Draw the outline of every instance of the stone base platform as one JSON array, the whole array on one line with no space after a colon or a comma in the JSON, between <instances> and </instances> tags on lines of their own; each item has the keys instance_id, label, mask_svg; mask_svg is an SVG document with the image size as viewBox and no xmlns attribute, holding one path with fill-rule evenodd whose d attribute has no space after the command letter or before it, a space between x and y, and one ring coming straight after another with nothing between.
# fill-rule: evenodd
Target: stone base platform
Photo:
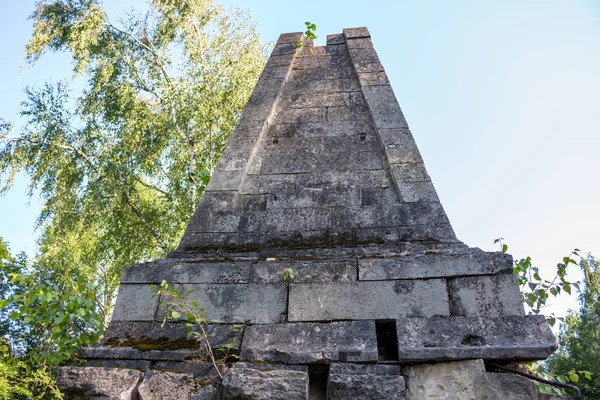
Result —
<instances>
[{"instance_id":1,"label":"stone base platform","mask_svg":"<svg viewBox=\"0 0 600 400\"><path fill-rule=\"evenodd\" d=\"M426 364L404 367L397 365L381 364L334 363L316 368L304 365L237 363L223 368L223 378L200 378L188 367L189 372L173 372L137 369L90 367L79 368L65 367L60 370L58 384L63 389L66 400L94 399L127 400L231 400L235 399L258 400L340 400L344 399L365 400L422 400L426 399L447 400L548 400L562 398L545 395L538 397L533 383L526 378L508 373L487 373L482 359L446 363ZM213 366L203 365L196 368L206 370Z\"/></svg>"}]
</instances>

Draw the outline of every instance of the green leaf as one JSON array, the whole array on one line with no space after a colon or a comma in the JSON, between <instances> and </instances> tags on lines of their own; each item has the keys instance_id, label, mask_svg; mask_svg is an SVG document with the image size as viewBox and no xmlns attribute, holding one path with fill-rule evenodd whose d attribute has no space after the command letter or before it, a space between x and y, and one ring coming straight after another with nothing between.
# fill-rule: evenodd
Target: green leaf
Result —
<instances>
[{"instance_id":1,"label":"green leaf","mask_svg":"<svg viewBox=\"0 0 600 400\"><path fill-rule=\"evenodd\" d=\"M176 319L177 319L181 317L181 313L176 311L171 311L171 318Z\"/></svg>"}]
</instances>

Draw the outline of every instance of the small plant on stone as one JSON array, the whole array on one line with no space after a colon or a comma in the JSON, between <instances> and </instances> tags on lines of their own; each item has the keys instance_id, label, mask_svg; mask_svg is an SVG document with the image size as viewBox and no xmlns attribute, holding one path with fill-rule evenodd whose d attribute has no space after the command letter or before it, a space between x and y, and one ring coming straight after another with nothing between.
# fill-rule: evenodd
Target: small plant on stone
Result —
<instances>
[{"instance_id":1,"label":"small plant on stone","mask_svg":"<svg viewBox=\"0 0 600 400\"><path fill-rule=\"evenodd\" d=\"M530 314L540 314L546 305L546 300L551 296L555 297L564 291L571 296L573 287L580 289L579 282L569 282L566 277L569 264L579 265L572 257L579 257L580 250L576 248L557 265L556 274L552 281L542 278L537 267L533 266L531 257L527 257L514 262L513 273L517 276L521 289L522 301L530 308ZM549 384L536 382L537 392L551 394L568 394L565 390L552 386L550 382L558 382L562 384L573 384L577 385L581 377L588 380L592 378L590 372L573 370L561 375L556 375L544 370L544 364L539 362L525 364L529 374L548 382ZM558 318L551 314L545 317L550 326L554 326L557 320L568 325L573 323L572 318ZM507 253L508 247L503 238L498 238L493 242L500 245L501 253Z\"/></svg>"},{"instance_id":2,"label":"small plant on stone","mask_svg":"<svg viewBox=\"0 0 600 400\"><path fill-rule=\"evenodd\" d=\"M579 265L572 257L579 257L579 249L575 248L568 256L562 258L562 262L557 264L556 273L552 281L542 278L539 273L539 269L532 264L531 257L527 257L514 262L513 273L517 276L521 288L522 300L529 308L532 314L540 314L550 295L554 297L558 296L563 291L570 295L573 287L579 290L580 286L579 281L571 282L566 279L568 264ZM508 252L508 247L503 238L498 238L493 242L500 244L502 253ZM564 318L557 318L552 314L547 318L547 322L553 327L557 320L565 322Z\"/></svg>"},{"instance_id":3,"label":"small plant on stone","mask_svg":"<svg viewBox=\"0 0 600 400\"><path fill-rule=\"evenodd\" d=\"M294 272L292 268L287 268L283 270L282 276L282 280L287 284L291 283L294 278Z\"/></svg>"},{"instance_id":4,"label":"small plant on stone","mask_svg":"<svg viewBox=\"0 0 600 400\"><path fill-rule=\"evenodd\" d=\"M317 28L315 24L310 22L305 22L306 30L304 33L304 39L306 39L315 40L317 37L315 33ZM303 39L301 39L295 42L295 46L298 48L302 48L303 44ZM312 47L311 50L312 52Z\"/></svg>"},{"instance_id":5,"label":"small plant on stone","mask_svg":"<svg viewBox=\"0 0 600 400\"><path fill-rule=\"evenodd\" d=\"M151 290L153 290L153 297L160 296L159 305L166 305L166 312L161 325L162 328L169 320L185 320L185 327L189 329L188 338L198 341L213 365L219 377L223 377L220 365L222 366L227 360L238 358L233 352L237 347L237 343L229 343L224 346L217 349L222 357L217 358L211 346L207 332L207 328L209 321L204 308L200 307L198 303L185 298L194 292L191 290L183 294L179 290L173 289L169 289L168 283L163 280L159 287L151 286ZM234 325L234 332L238 332L243 329L243 325Z\"/></svg>"}]
</instances>

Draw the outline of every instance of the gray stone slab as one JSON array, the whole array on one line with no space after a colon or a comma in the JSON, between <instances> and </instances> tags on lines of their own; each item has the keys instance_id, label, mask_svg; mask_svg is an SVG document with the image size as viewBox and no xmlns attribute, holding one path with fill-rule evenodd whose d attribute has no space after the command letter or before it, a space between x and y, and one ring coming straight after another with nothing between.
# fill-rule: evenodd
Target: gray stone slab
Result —
<instances>
[{"instance_id":1,"label":"gray stone slab","mask_svg":"<svg viewBox=\"0 0 600 400\"><path fill-rule=\"evenodd\" d=\"M300 57L295 59L294 65L294 69L298 70L302 69L313 68L341 67L346 68L352 68L351 60L346 53L339 53L333 54L314 55L311 57Z\"/></svg>"},{"instance_id":2,"label":"gray stone slab","mask_svg":"<svg viewBox=\"0 0 600 400\"><path fill-rule=\"evenodd\" d=\"M333 122L354 121L358 121L362 126L366 126L370 127L372 125L372 121L367 109L366 105L362 104L356 104L349 106L342 106L328 107L326 114L326 121Z\"/></svg>"},{"instance_id":3,"label":"gray stone slab","mask_svg":"<svg viewBox=\"0 0 600 400\"><path fill-rule=\"evenodd\" d=\"M135 390L144 373L129 369L100 368L92 367L76 367L68 366L59 368L57 379L57 385L64 395L82 396L85 398L118 400L117 399L129 400L133 398Z\"/></svg>"},{"instance_id":4,"label":"gray stone slab","mask_svg":"<svg viewBox=\"0 0 600 400\"><path fill-rule=\"evenodd\" d=\"M290 284L288 320L293 321L315 321L338 320L393 319L405 317L425 317L450 314L449 301L445 280L439 279L432 280L394 281L375 281L334 283Z\"/></svg>"},{"instance_id":5,"label":"gray stone slab","mask_svg":"<svg viewBox=\"0 0 600 400\"><path fill-rule=\"evenodd\" d=\"M557 347L556 340L544 317L538 316L486 318L453 316L449 317L413 318L402 318L397 320L397 330L399 346L400 363L417 363L415 362L473 359L500 360L507 361L538 360L547 358Z\"/></svg>"},{"instance_id":6,"label":"gray stone slab","mask_svg":"<svg viewBox=\"0 0 600 400\"><path fill-rule=\"evenodd\" d=\"M282 282L283 272L287 269L292 269L294 277L290 280L295 283L306 282L336 282L355 281L357 276L356 265L356 259L352 260L309 260L287 261L283 262L279 261L270 261L260 262L252 265L252 281L256 282L273 283L278 283Z\"/></svg>"},{"instance_id":7,"label":"gray stone slab","mask_svg":"<svg viewBox=\"0 0 600 400\"><path fill-rule=\"evenodd\" d=\"M277 42L277 45L284 44L292 44L299 40L301 40L304 38L304 34L301 32L295 32L291 33L285 33L280 35Z\"/></svg>"},{"instance_id":8,"label":"gray stone slab","mask_svg":"<svg viewBox=\"0 0 600 400\"><path fill-rule=\"evenodd\" d=\"M382 160L380 155L374 155L372 151L360 151L353 154L353 157L349 157L342 152L323 152L320 154L277 155L269 155L264 158L260 173L263 174L291 174L334 171L352 171L379 170L383 168Z\"/></svg>"},{"instance_id":9,"label":"gray stone slab","mask_svg":"<svg viewBox=\"0 0 600 400\"><path fill-rule=\"evenodd\" d=\"M276 190L271 192L268 196L267 209L282 208L322 207L333 207L356 206L361 205L361 200L360 189L355 186L350 186L342 187L341 186L328 188L313 188L295 187Z\"/></svg>"},{"instance_id":10,"label":"gray stone slab","mask_svg":"<svg viewBox=\"0 0 600 400\"><path fill-rule=\"evenodd\" d=\"M167 322L163 326L162 322L143 322L121 321L112 321L101 342L102 345L116 347L129 347L145 351L153 350L192 349L199 349L199 344L196 340L187 338L190 331L199 331L199 327L186 328L184 324ZM223 324L208 324L205 329L212 347L216 348L223 347L230 343L236 343L239 347L244 330L233 325Z\"/></svg>"},{"instance_id":11,"label":"gray stone slab","mask_svg":"<svg viewBox=\"0 0 600 400\"><path fill-rule=\"evenodd\" d=\"M208 383L204 380L198 379L192 375L159 371L147 371L138 389L139 400L153 400L157 399L166 400L221 400L221 389Z\"/></svg>"},{"instance_id":12,"label":"gray stone slab","mask_svg":"<svg viewBox=\"0 0 600 400\"><path fill-rule=\"evenodd\" d=\"M279 369L277 365L272 365L269 369L259 368L238 368L234 366L227 371L223 378L223 399L273 400L308 400L308 373L306 369L304 371L284 369Z\"/></svg>"},{"instance_id":13,"label":"gray stone slab","mask_svg":"<svg viewBox=\"0 0 600 400\"><path fill-rule=\"evenodd\" d=\"M268 194L245 194L241 195L242 201L242 209L245 210L259 211L260 210L266 210L268 198Z\"/></svg>"},{"instance_id":14,"label":"gray stone slab","mask_svg":"<svg viewBox=\"0 0 600 400\"><path fill-rule=\"evenodd\" d=\"M506 274L502 275L465 277L449 280L448 285L451 300L452 310L452 315L490 317L492 318L506 316L524 316L525 312L522 300L517 277L513 274Z\"/></svg>"},{"instance_id":15,"label":"gray stone slab","mask_svg":"<svg viewBox=\"0 0 600 400\"><path fill-rule=\"evenodd\" d=\"M292 137L314 138L321 137L342 137L351 136L359 138L365 136L377 135L372 124L366 125L356 121L340 121L338 122L317 123L297 124L277 124L274 128L268 132L268 136L281 138Z\"/></svg>"},{"instance_id":16,"label":"gray stone slab","mask_svg":"<svg viewBox=\"0 0 600 400\"><path fill-rule=\"evenodd\" d=\"M134 369L137 370L144 371L148 370L152 366L152 362L147 360L137 360L115 359L91 359L93 360L88 360L85 364L86 367L116 368Z\"/></svg>"},{"instance_id":17,"label":"gray stone slab","mask_svg":"<svg viewBox=\"0 0 600 400\"><path fill-rule=\"evenodd\" d=\"M446 363L428 364L406 367L403 372L406 377L407 385L406 400L417 400L433 398L447 400L478 399L501 400L529 400L537 398L534 383L524 377L508 374L486 373L483 360L471 360Z\"/></svg>"},{"instance_id":18,"label":"gray stone slab","mask_svg":"<svg viewBox=\"0 0 600 400\"><path fill-rule=\"evenodd\" d=\"M345 43L345 36L342 34L329 34L331 35L327 35L327 39L326 42L328 46L331 45L337 45Z\"/></svg>"},{"instance_id":19,"label":"gray stone slab","mask_svg":"<svg viewBox=\"0 0 600 400\"><path fill-rule=\"evenodd\" d=\"M309 93L301 94L295 93L283 99L287 107L295 108L318 107L331 107L348 106L358 104L364 104L365 102L361 92L337 92L333 93Z\"/></svg>"},{"instance_id":20,"label":"gray stone slab","mask_svg":"<svg viewBox=\"0 0 600 400\"><path fill-rule=\"evenodd\" d=\"M370 38L354 38L350 39L346 37L347 41L346 41L348 49L367 48L371 48L374 46L373 45Z\"/></svg>"},{"instance_id":21,"label":"gray stone slab","mask_svg":"<svg viewBox=\"0 0 600 400\"><path fill-rule=\"evenodd\" d=\"M268 79L285 79L290 71L290 67L287 65L281 65L279 66L275 66L269 67L264 69L259 79L261 80Z\"/></svg>"},{"instance_id":22,"label":"gray stone slab","mask_svg":"<svg viewBox=\"0 0 600 400\"><path fill-rule=\"evenodd\" d=\"M117 299L112 317L112 321L150 321L154 320L156 314L158 303L158 298L153 296L153 291L148 284L122 284L119 288Z\"/></svg>"},{"instance_id":23,"label":"gray stone slab","mask_svg":"<svg viewBox=\"0 0 600 400\"><path fill-rule=\"evenodd\" d=\"M382 70L381 71L371 72L364 72L358 73L359 83L360 81L361 86L388 85L391 84L389 80L386 73Z\"/></svg>"},{"instance_id":24,"label":"gray stone slab","mask_svg":"<svg viewBox=\"0 0 600 400\"><path fill-rule=\"evenodd\" d=\"M202 307L209 321L216 321L228 323L253 323L262 324L278 322L286 311L287 287L283 284L191 284L175 285L183 293L189 293L185 300L196 302ZM165 314L165 304L159 307L159 317Z\"/></svg>"},{"instance_id":25,"label":"gray stone slab","mask_svg":"<svg viewBox=\"0 0 600 400\"><path fill-rule=\"evenodd\" d=\"M198 360L188 362L174 361L158 361L153 364L153 369L160 371L164 371L171 372L188 374L196 377L213 379L217 379L218 375L214 366L210 361L198 362Z\"/></svg>"},{"instance_id":26,"label":"gray stone slab","mask_svg":"<svg viewBox=\"0 0 600 400\"><path fill-rule=\"evenodd\" d=\"M376 135L368 135L366 133L349 136L302 137L301 136L289 137L280 137L274 142L265 144L265 155L283 155L290 156L294 155L305 156L330 157L338 157L343 154L350 154L368 151L372 152L372 157L377 158L381 158L381 148L379 140Z\"/></svg>"},{"instance_id":27,"label":"gray stone slab","mask_svg":"<svg viewBox=\"0 0 600 400\"><path fill-rule=\"evenodd\" d=\"M221 211L235 209L239 209L241 201L237 191L211 191L203 193L201 200L202 207L208 209L217 211ZM148 263L143 265L149 265Z\"/></svg>"},{"instance_id":28,"label":"gray stone slab","mask_svg":"<svg viewBox=\"0 0 600 400\"><path fill-rule=\"evenodd\" d=\"M390 164L392 174L394 178L400 183L397 184L401 187L404 182L417 182L430 181L430 178L427 172L423 163L408 163L404 164Z\"/></svg>"},{"instance_id":29,"label":"gray stone slab","mask_svg":"<svg viewBox=\"0 0 600 400\"><path fill-rule=\"evenodd\" d=\"M378 358L375 327L374 321L347 321L345 322L317 323L296 323L261 325L254 325L247 328L245 333L241 351L241 360L259 361L294 364L303 364L333 361L356 362L376 362Z\"/></svg>"},{"instance_id":30,"label":"gray stone slab","mask_svg":"<svg viewBox=\"0 0 600 400\"><path fill-rule=\"evenodd\" d=\"M237 138L235 142L237 146L227 146L222 156L219 161L217 169L222 170L241 170L245 169L247 164L250 159L252 152L258 141L258 136L246 136Z\"/></svg>"},{"instance_id":31,"label":"gray stone slab","mask_svg":"<svg viewBox=\"0 0 600 400\"><path fill-rule=\"evenodd\" d=\"M267 79L259 80L254 88L254 92L278 92L281 88L286 79L284 78L278 78L276 79Z\"/></svg>"},{"instance_id":32,"label":"gray stone slab","mask_svg":"<svg viewBox=\"0 0 600 400\"><path fill-rule=\"evenodd\" d=\"M347 39L366 38L370 38L370 34L367 28L365 27L359 27L355 28L351 28L343 29L343 34Z\"/></svg>"},{"instance_id":33,"label":"gray stone slab","mask_svg":"<svg viewBox=\"0 0 600 400\"><path fill-rule=\"evenodd\" d=\"M293 90L301 90L306 93L337 92L341 92L360 91L361 89L359 82L356 78L352 77L351 78L335 79L336 80L326 79L305 80L297 81L292 80L286 84L286 89Z\"/></svg>"},{"instance_id":34,"label":"gray stone slab","mask_svg":"<svg viewBox=\"0 0 600 400\"><path fill-rule=\"evenodd\" d=\"M509 254L484 252L478 249L473 249L467 252L452 250L431 251L403 256L375 258L360 258L358 264L360 280L420 279L472 275L482 275L504 273L512 273L512 258Z\"/></svg>"},{"instance_id":35,"label":"gray stone slab","mask_svg":"<svg viewBox=\"0 0 600 400\"><path fill-rule=\"evenodd\" d=\"M283 43L281 44L277 44L273 49L271 55L272 56L287 54L294 54L298 52L298 50L297 46L293 43Z\"/></svg>"},{"instance_id":36,"label":"gray stone slab","mask_svg":"<svg viewBox=\"0 0 600 400\"><path fill-rule=\"evenodd\" d=\"M361 190L361 205L366 206L381 205L400 205L400 200L396 190L392 187L362 187Z\"/></svg>"},{"instance_id":37,"label":"gray stone slab","mask_svg":"<svg viewBox=\"0 0 600 400\"><path fill-rule=\"evenodd\" d=\"M89 360L93 359L97 360L102 359L121 360L138 360L161 361L184 361L190 359L203 358L200 350L183 349L179 350L153 350L143 351L128 347L95 346L79 349L78 354L80 358Z\"/></svg>"},{"instance_id":38,"label":"gray stone slab","mask_svg":"<svg viewBox=\"0 0 600 400\"><path fill-rule=\"evenodd\" d=\"M279 111L275 119L275 123L318 123L325 122L326 114L327 111L325 107L317 107L293 108L285 108Z\"/></svg>"},{"instance_id":39,"label":"gray stone slab","mask_svg":"<svg viewBox=\"0 0 600 400\"><path fill-rule=\"evenodd\" d=\"M206 192L211 191L230 191L237 190L240 185L245 172L246 171L240 170L216 170L205 190Z\"/></svg>"},{"instance_id":40,"label":"gray stone slab","mask_svg":"<svg viewBox=\"0 0 600 400\"><path fill-rule=\"evenodd\" d=\"M436 191L431 181L415 181L409 182L403 181L405 182L398 182L398 187L402 201L406 203L421 202L438 202L440 201Z\"/></svg>"},{"instance_id":41,"label":"gray stone slab","mask_svg":"<svg viewBox=\"0 0 600 400\"><path fill-rule=\"evenodd\" d=\"M345 63L340 62L338 65L325 65L312 68L305 68L297 69L296 65L294 65L294 72L291 79L301 82L309 81L314 79L321 80L330 80L348 78L355 78L356 76L354 70L349 62Z\"/></svg>"},{"instance_id":42,"label":"gray stone slab","mask_svg":"<svg viewBox=\"0 0 600 400\"><path fill-rule=\"evenodd\" d=\"M399 400L404 399L405 385L404 379L400 373L400 367L395 365L372 365L350 364L332 363L330 368L327 386L327 400L334 400L356 399L367 400L377 400L382 399Z\"/></svg>"},{"instance_id":43,"label":"gray stone slab","mask_svg":"<svg viewBox=\"0 0 600 400\"><path fill-rule=\"evenodd\" d=\"M410 130L406 129L380 129L378 132L382 142L389 163L392 164L415 163L423 163L422 159Z\"/></svg>"},{"instance_id":44,"label":"gray stone slab","mask_svg":"<svg viewBox=\"0 0 600 400\"><path fill-rule=\"evenodd\" d=\"M137 264L125 267L122 274L121 283L149 283L159 284L164 280L171 284L176 283L248 283L250 277L251 263L247 262L203 262L199 263L181 262L174 262L166 266L164 263L151 263Z\"/></svg>"}]
</instances>

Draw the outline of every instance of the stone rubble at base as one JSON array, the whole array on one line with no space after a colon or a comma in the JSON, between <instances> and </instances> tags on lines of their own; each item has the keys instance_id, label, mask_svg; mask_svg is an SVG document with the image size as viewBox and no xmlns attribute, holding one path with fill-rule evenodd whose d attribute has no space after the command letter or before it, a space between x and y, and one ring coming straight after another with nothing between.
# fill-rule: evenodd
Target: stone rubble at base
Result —
<instances>
[{"instance_id":1,"label":"stone rubble at base","mask_svg":"<svg viewBox=\"0 0 600 400\"><path fill-rule=\"evenodd\" d=\"M316 47L307 39L300 49L294 44L304 36L301 32L281 35L177 250L164 259L125 267L112 320L102 343L81 350L78 355L88 361L85 367L61 367L57 382L67 399L289 399L473 399L506 400L539 399L530 380L511 374L486 372L486 362L507 363L544 359L556 349L556 340L542 316L526 316L509 255L472 249L456 239L366 28L353 28L328 37L326 46ZM222 364L222 379L180 320L160 325L166 311L149 287L165 281L202 306L212 323L206 326L213 350L235 342L239 361ZM293 270L293 279L283 280L283 270Z\"/></svg>"}]
</instances>

